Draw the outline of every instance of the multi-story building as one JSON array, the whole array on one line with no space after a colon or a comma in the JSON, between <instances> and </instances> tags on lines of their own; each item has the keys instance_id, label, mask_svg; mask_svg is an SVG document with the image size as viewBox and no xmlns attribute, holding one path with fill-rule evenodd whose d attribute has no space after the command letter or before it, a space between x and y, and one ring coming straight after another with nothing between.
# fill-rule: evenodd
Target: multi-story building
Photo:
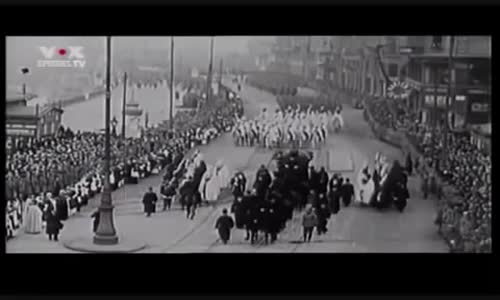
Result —
<instances>
[{"instance_id":1,"label":"multi-story building","mask_svg":"<svg viewBox=\"0 0 500 300\"><path fill-rule=\"evenodd\" d=\"M321 53L325 53L325 44L328 44L329 37L319 36L278 36L275 41L272 51L273 55L273 65L271 69L275 71L286 72L303 77L304 79L313 80L318 76L323 77L318 68L319 59L321 58Z\"/></svg>"},{"instance_id":2,"label":"multi-story building","mask_svg":"<svg viewBox=\"0 0 500 300\"><path fill-rule=\"evenodd\" d=\"M351 91L372 95L385 95L388 81L398 78L404 74L404 67L407 60L404 56L399 55L397 48L397 37L373 36L334 36L328 38L328 43L324 42L320 52L321 59L318 62L318 73L327 75L318 77L326 82ZM381 67L385 69L385 77ZM381 48L380 52L377 48Z\"/></svg>"},{"instance_id":3,"label":"multi-story building","mask_svg":"<svg viewBox=\"0 0 500 300\"><path fill-rule=\"evenodd\" d=\"M452 36L413 36L401 38L400 42L409 58L408 71L408 81L415 91L409 96L412 108L420 112L422 122L440 125L446 124L446 117L453 128L490 123L491 83L491 37L485 36L455 36L452 50ZM450 79L451 81L451 98L447 98ZM450 77L450 52L452 57L451 72Z\"/></svg>"},{"instance_id":4,"label":"multi-story building","mask_svg":"<svg viewBox=\"0 0 500 300\"><path fill-rule=\"evenodd\" d=\"M315 36L309 37L304 36L300 37L278 37L274 46L275 61L280 63L282 71L302 76L308 80L318 80L324 83L359 93L370 95L385 95L388 81L399 79L407 74L406 68L408 60L407 55L400 55L398 37L394 36Z\"/></svg>"},{"instance_id":5,"label":"multi-story building","mask_svg":"<svg viewBox=\"0 0 500 300\"><path fill-rule=\"evenodd\" d=\"M61 103L58 105L47 104L43 105L38 104L34 105L29 105L27 100L22 94L12 94L7 95L6 104L6 130L7 136L11 138L22 137L40 137L55 134L61 125L61 118L63 111L61 107Z\"/></svg>"}]
</instances>

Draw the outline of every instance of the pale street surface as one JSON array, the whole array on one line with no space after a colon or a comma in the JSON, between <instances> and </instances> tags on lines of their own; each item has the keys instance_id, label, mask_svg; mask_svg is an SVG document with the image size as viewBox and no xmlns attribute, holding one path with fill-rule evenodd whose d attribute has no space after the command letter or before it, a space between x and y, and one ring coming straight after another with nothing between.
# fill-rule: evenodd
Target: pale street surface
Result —
<instances>
[{"instance_id":1,"label":"pale street surface","mask_svg":"<svg viewBox=\"0 0 500 300\"><path fill-rule=\"evenodd\" d=\"M231 202L225 201L215 208L203 207L199 209L194 220L188 220L176 204L173 211L157 213L150 218L144 217L141 200L148 187L152 185L157 193L161 177L158 176L141 181L138 185L128 185L112 194L115 207L115 223L119 236L126 239L138 239L147 243L148 247L140 253L237 252L247 253L252 252L433 252L448 252L447 247L439 236L433 223L435 216L435 201L431 199L424 200L418 188L419 183L416 177L411 177L409 183L410 197L408 205L403 214L393 210L379 213L371 208L362 208L355 206L341 209L339 213L331 218L328 225L329 232L322 237L313 236L313 242L306 244L298 243L302 235L299 215L295 216L274 245L264 245L262 240L255 246L244 240L245 232L241 230L233 230L230 243L226 246L218 242L218 236L214 227L216 219L224 207L229 208ZM328 161L333 164L351 179L356 189L357 173L366 160L372 160L377 151L383 152L390 158L397 158L404 163L401 151L375 139L362 115L362 110L355 110L344 104L343 116L345 121L345 128L339 135L331 134L326 146L316 153L318 165L327 166ZM199 147L207 163L213 164L222 157L232 173L236 170L245 170L249 187L259 166L270 162L272 151L234 146L231 136L226 134L207 146ZM63 247L62 242L50 242L45 234L33 235L22 234L7 243L7 253L77 253ZM99 197L92 200L88 207L77 216L72 217L66 221L60 240L79 238L92 238L92 220L90 216L100 200ZM273 112L277 106L274 96L245 85L241 93L245 106L245 114L250 118L266 107ZM328 149L333 152L333 157L328 160ZM157 212L163 203L158 202Z\"/></svg>"}]
</instances>

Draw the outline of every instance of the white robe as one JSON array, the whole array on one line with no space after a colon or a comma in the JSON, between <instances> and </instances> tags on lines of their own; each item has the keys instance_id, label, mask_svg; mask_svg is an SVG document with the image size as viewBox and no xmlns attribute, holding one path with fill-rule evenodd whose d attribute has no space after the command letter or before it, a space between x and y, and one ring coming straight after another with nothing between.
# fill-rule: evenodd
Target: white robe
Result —
<instances>
[{"instance_id":1,"label":"white robe","mask_svg":"<svg viewBox=\"0 0 500 300\"><path fill-rule=\"evenodd\" d=\"M33 234L37 234L41 232L42 230L42 212L37 205L29 205L27 208L26 212L25 223L25 231L28 233Z\"/></svg>"},{"instance_id":2,"label":"white robe","mask_svg":"<svg viewBox=\"0 0 500 300\"><path fill-rule=\"evenodd\" d=\"M204 200L211 202L217 201L218 197L219 197L220 191L219 180L217 179L216 170L214 169L211 173L210 178L206 184L206 192L205 190L206 199Z\"/></svg>"},{"instance_id":3,"label":"white robe","mask_svg":"<svg viewBox=\"0 0 500 300\"><path fill-rule=\"evenodd\" d=\"M335 114L334 113L332 122L334 125L337 121L340 128L342 128L344 127L344 122L342 116L339 114Z\"/></svg>"},{"instance_id":4,"label":"white robe","mask_svg":"<svg viewBox=\"0 0 500 300\"><path fill-rule=\"evenodd\" d=\"M212 168L211 166L207 166L207 169L202 176L200 180L199 190L198 188L198 190L201 195L203 200L206 200L207 198L206 193L206 189L208 182L211 178L212 172Z\"/></svg>"},{"instance_id":5,"label":"white robe","mask_svg":"<svg viewBox=\"0 0 500 300\"><path fill-rule=\"evenodd\" d=\"M226 165L225 165L220 168L220 170L215 174L217 174L217 178L216 176L218 182L219 190L221 190L227 187L228 187L230 179L230 174L229 170Z\"/></svg>"},{"instance_id":6,"label":"white robe","mask_svg":"<svg viewBox=\"0 0 500 300\"><path fill-rule=\"evenodd\" d=\"M363 184L363 178L365 178L365 176L361 170L358 176L358 191L357 195L356 200L358 203L369 204L372 197L374 193L375 187L373 180L371 179L365 184Z\"/></svg>"}]
</instances>

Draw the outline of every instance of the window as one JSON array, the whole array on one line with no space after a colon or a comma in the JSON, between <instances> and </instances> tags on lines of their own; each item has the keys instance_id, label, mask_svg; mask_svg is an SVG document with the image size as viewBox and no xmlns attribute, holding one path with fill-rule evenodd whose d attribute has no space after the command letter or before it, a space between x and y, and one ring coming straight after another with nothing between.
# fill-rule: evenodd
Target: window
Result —
<instances>
[{"instance_id":1,"label":"window","mask_svg":"<svg viewBox=\"0 0 500 300\"><path fill-rule=\"evenodd\" d=\"M441 50L442 48L442 36L433 36L432 39L431 49L437 50Z\"/></svg>"},{"instance_id":2,"label":"window","mask_svg":"<svg viewBox=\"0 0 500 300\"><path fill-rule=\"evenodd\" d=\"M388 73L389 77L397 77L398 75L398 65L396 64L389 64Z\"/></svg>"}]
</instances>

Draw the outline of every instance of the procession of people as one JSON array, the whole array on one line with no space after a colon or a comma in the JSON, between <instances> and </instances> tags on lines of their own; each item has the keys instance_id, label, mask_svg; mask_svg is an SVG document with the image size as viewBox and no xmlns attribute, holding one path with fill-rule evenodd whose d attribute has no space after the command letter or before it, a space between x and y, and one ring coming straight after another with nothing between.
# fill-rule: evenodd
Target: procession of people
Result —
<instances>
[{"instance_id":1,"label":"procession of people","mask_svg":"<svg viewBox=\"0 0 500 300\"><path fill-rule=\"evenodd\" d=\"M258 117L252 120L247 120L243 118L238 121L233 131L233 137L236 145L249 147L258 146L264 147L268 149L287 147L295 148L318 147L326 142L329 132L339 130L345 125L339 107L332 113L321 108L317 110L313 110L311 105L306 110L298 104L294 109L290 105L286 110L276 109L274 113L269 113L265 107Z\"/></svg>"}]
</instances>

